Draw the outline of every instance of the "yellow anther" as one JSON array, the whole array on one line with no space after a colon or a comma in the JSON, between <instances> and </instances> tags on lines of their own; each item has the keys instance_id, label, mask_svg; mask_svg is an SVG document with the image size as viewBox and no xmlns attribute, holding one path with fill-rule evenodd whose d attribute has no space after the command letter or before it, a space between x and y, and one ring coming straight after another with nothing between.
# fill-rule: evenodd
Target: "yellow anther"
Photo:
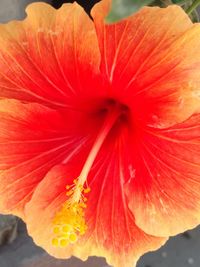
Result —
<instances>
[{"instance_id":1,"label":"yellow anther","mask_svg":"<svg viewBox=\"0 0 200 267\"><path fill-rule=\"evenodd\" d=\"M69 243L69 241L68 240L63 238L63 239L60 240L60 246L62 247L66 247Z\"/></svg>"},{"instance_id":2,"label":"yellow anther","mask_svg":"<svg viewBox=\"0 0 200 267\"><path fill-rule=\"evenodd\" d=\"M54 233L57 234L60 232L60 227L59 226L55 226L53 230Z\"/></svg>"},{"instance_id":3,"label":"yellow anther","mask_svg":"<svg viewBox=\"0 0 200 267\"><path fill-rule=\"evenodd\" d=\"M66 193L67 196L71 196L74 192L75 191L71 190L67 192Z\"/></svg>"},{"instance_id":4,"label":"yellow anther","mask_svg":"<svg viewBox=\"0 0 200 267\"><path fill-rule=\"evenodd\" d=\"M82 191L86 194L90 192L92 190L88 187L86 188Z\"/></svg>"},{"instance_id":5,"label":"yellow anther","mask_svg":"<svg viewBox=\"0 0 200 267\"><path fill-rule=\"evenodd\" d=\"M69 225L67 224L62 227L62 232L65 233L69 233L73 228Z\"/></svg>"},{"instance_id":6,"label":"yellow anther","mask_svg":"<svg viewBox=\"0 0 200 267\"><path fill-rule=\"evenodd\" d=\"M67 190L71 188L73 186L67 185L66 184L66 188Z\"/></svg>"},{"instance_id":7,"label":"yellow anther","mask_svg":"<svg viewBox=\"0 0 200 267\"><path fill-rule=\"evenodd\" d=\"M78 230L80 230L80 235L84 235L87 229L87 226L83 227L82 227Z\"/></svg>"},{"instance_id":8,"label":"yellow anther","mask_svg":"<svg viewBox=\"0 0 200 267\"><path fill-rule=\"evenodd\" d=\"M75 185L77 184L78 180L79 179L74 179L73 181Z\"/></svg>"},{"instance_id":9,"label":"yellow anther","mask_svg":"<svg viewBox=\"0 0 200 267\"><path fill-rule=\"evenodd\" d=\"M82 231L80 231L80 235L84 235L86 231L84 230Z\"/></svg>"},{"instance_id":10,"label":"yellow anther","mask_svg":"<svg viewBox=\"0 0 200 267\"><path fill-rule=\"evenodd\" d=\"M52 242L53 244L57 246L58 245L61 247L65 247L69 243L73 243L77 241L79 235L81 235L86 231L87 227L85 221L85 213L84 209L86 206L82 201L80 202L71 203L69 198L69 201L66 201L62 208L56 215L53 222L55 226L54 227L54 231L55 237ZM58 239L60 240L59 244L56 240Z\"/></svg>"},{"instance_id":11,"label":"yellow anther","mask_svg":"<svg viewBox=\"0 0 200 267\"><path fill-rule=\"evenodd\" d=\"M75 243L77 240L77 235L75 233L71 233L69 236L69 239L70 243Z\"/></svg>"},{"instance_id":12,"label":"yellow anther","mask_svg":"<svg viewBox=\"0 0 200 267\"><path fill-rule=\"evenodd\" d=\"M84 203L80 203L80 205L82 208L86 208L88 206Z\"/></svg>"},{"instance_id":13,"label":"yellow anther","mask_svg":"<svg viewBox=\"0 0 200 267\"><path fill-rule=\"evenodd\" d=\"M59 245L59 239L57 238L53 238L52 241L52 245L56 247L60 246Z\"/></svg>"},{"instance_id":14,"label":"yellow anther","mask_svg":"<svg viewBox=\"0 0 200 267\"><path fill-rule=\"evenodd\" d=\"M73 185L67 185L66 187L67 191L66 194L68 198L56 215L53 221L54 226L53 231L54 235L52 240L52 244L57 247L66 247L70 243L75 243L78 239L79 236L85 234L87 227L85 220L85 209L87 206L86 204L87 198L82 194L90 192L90 187L84 188L84 186L78 183L78 179L75 179Z\"/></svg>"}]
</instances>

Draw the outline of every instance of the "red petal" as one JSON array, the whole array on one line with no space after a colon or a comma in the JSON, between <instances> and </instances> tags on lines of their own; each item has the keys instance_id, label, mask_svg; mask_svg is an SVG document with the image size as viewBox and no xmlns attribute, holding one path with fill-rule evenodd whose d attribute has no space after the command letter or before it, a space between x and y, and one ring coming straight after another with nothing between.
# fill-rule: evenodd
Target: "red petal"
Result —
<instances>
[{"instance_id":1,"label":"red petal","mask_svg":"<svg viewBox=\"0 0 200 267\"><path fill-rule=\"evenodd\" d=\"M127 193L129 200L129 206L135 216L137 225L146 232L153 235L164 236L175 235L186 230L194 227L198 225L200 221L200 129L200 114L193 116L184 122L173 127L163 130L157 130L147 129L143 136L139 141L139 145L134 148L135 153L133 165L136 171L136 176L127 185Z\"/></svg>"},{"instance_id":2,"label":"red petal","mask_svg":"<svg viewBox=\"0 0 200 267\"><path fill-rule=\"evenodd\" d=\"M113 86L112 91L113 96L123 102L130 106L136 119L145 124L152 125L159 128L163 128L168 127L184 120L200 109L199 93L198 92L200 84L199 75L200 77L200 41L199 37L200 33L200 24L193 25L189 18L179 6L171 6L164 9L156 8L144 8L136 14L126 19L114 24L105 24L104 19L109 9L109 1L102 1L93 8L93 15L99 41L100 50L102 55L101 68L102 73L109 79Z\"/></svg>"},{"instance_id":3,"label":"red petal","mask_svg":"<svg viewBox=\"0 0 200 267\"><path fill-rule=\"evenodd\" d=\"M62 107L71 106L74 99L77 101L77 93L82 91L85 88L91 88L90 80L98 70L100 57L95 30L92 21L78 4L67 4L57 11L45 3L36 3L31 5L27 9L28 17L22 22L12 22L6 25L0 25L0 97L16 98L16 99L42 103L54 107Z\"/></svg>"},{"instance_id":4,"label":"red petal","mask_svg":"<svg viewBox=\"0 0 200 267\"><path fill-rule=\"evenodd\" d=\"M79 151L81 146L88 140L85 135L77 135L76 124L73 128L73 121L74 119L77 122L78 117L73 114L73 119L69 119L71 114L66 114L63 118L58 112L37 104L23 104L18 101L12 100L0 100L0 146L0 206L1 212L12 212L23 217L23 208L25 203L29 201L35 188L52 166L65 160L67 162L75 154ZM82 126L78 123L82 130L85 123L82 117Z\"/></svg>"},{"instance_id":5,"label":"red petal","mask_svg":"<svg viewBox=\"0 0 200 267\"><path fill-rule=\"evenodd\" d=\"M88 178L89 185L92 191L88 194L88 199L86 211L86 221L88 228L84 236L81 237L78 242L66 248L56 248L51 245L53 227L52 222L57 211L61 208L63 203L66 199L65 193L65 188L66 184L72 184L74 178L78 177L82 164L80 160L76 159L73 164L63 165L58 166L51 170L37 188L31 200L26 207L26 216L29 233L33 238L36 243L44 248L52 255L59 258L67 258L73 255L82 259L86 259L89 256L93 255L106 257L108 263L116 267L124 266L129 267L133 266L141 255L147 251L156 249L162 245L166 240L166 238L154 237L146 234L135 225L134 218L128 208L123 190L123 175L120 163L118 145L114 146L116 150L110 151L108 143L106 149L101 151L91 172Z\"/></svg>"}]
</instances>

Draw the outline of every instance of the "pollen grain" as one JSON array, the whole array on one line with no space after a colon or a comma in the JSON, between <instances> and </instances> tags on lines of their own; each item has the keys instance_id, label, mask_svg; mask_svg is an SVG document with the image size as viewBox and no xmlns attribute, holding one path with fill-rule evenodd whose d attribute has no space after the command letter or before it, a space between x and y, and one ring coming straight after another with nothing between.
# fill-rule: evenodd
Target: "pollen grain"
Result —
<instances>
[{"instance_id":1,"label":"pollen grain","mask_svg":"<svg viewBox=\"0 0 200 267\"><path fill-rule=\"evenodd\" d=\"M75 243L78 239L80 235L84 235L87 229L87 226L85 220L85 212L87 197L84 195L90 192L90 187L85 188L77 183L75 179L73 185L69 186L66 186L67 191L65 195L69 197L63 205L61 209L55 216L53 222L53 235L52 244L53 246L63 248L71 244Z\"/></svg>"}]
</instances>

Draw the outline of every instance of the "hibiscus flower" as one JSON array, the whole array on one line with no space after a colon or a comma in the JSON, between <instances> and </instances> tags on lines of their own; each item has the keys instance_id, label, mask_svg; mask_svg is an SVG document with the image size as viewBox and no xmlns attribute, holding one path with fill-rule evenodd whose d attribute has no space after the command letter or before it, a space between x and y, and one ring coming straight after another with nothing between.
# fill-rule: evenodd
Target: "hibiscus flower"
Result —
<instances>
[{"instance_id":1,"label":"hibiscus flower","mask_svg":"<svg viewBox=\"0 0 200 267\"><path fill-rule=\"evenodd\" d=\"M36 3L29 6L27 10L28 16L23 22L15 21L0 27L0 212L18 214L27 224L29 233L37 244L56 257L65 259L73 255L85 260L89 255L105 256L108 263L115 267L132 267L141 255L148 251L157 249L171 236L198 225L200 221L200 53L200 24L193 24L181 8L177 6L171 6L165 9L145 7L135 15L116 23L109 25L105 24L104 20L110 8L110 1L104 0L93 7L91 20L78 4L66 4L57 11L45 3Z\"/></svg>"}]
</instances>

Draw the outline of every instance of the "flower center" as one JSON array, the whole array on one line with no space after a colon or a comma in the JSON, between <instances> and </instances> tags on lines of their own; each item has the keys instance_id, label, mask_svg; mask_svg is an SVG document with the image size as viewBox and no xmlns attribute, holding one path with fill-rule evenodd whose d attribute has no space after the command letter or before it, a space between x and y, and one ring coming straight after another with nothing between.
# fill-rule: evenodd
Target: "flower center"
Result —
<instances>
[{"instance_id":1,"label":"flower center","mask_svg":"<svg viewBox=\"0 0 200 267\"><path fill-rule=\"evenodd\" d=\"M123 116L126 110L125 106L117 103L112 100L108 100L106 106L107 114L104 121L103 125L98 134L82 169L79 176L74 180L72 185L67 185L66 188L67 192L66 193L67 198L66 202L62 206L62 207L55 216L53 220L53 231L54 235L52 240L52 244L57 247L65 247L71 243L72 244L76 242L79 236L84 234L87 229L87 225L85 219L85 210L87 206L87 194L91 191L87 184L87 177L101 147L109 133L118 120Z\"/></svg>"}]
</instances>

